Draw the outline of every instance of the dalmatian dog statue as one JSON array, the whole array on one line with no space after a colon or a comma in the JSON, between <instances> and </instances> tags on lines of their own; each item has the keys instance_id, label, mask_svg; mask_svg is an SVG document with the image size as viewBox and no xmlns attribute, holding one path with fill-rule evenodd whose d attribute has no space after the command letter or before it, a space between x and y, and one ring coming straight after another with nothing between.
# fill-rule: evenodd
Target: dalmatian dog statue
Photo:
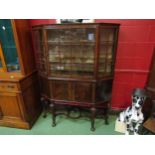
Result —
<instances>
[{"instance_id":1,"label":"dalmatian dog statue","mask_svg":"<svg viewBox=\"0 0 155 155\"><path fill-rule=\"evenodd\" d=\"M144 117L142 111L142 105L144 104L147 94L146 96L146 92L145 90L140 88L137 88L133 90L132 95L132 105L125 110L119 114L118 121L124 122L125 124L125 134L128 135L131 133L134 133L134 135L138 135L138 130L142 123L143 123Z\"/></svg>"}]
</instances>

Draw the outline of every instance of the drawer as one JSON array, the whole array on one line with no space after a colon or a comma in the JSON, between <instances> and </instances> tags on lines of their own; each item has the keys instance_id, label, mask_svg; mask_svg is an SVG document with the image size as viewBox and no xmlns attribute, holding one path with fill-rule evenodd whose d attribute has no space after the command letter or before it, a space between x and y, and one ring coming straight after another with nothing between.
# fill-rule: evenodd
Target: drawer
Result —
<instances>
[{"instance_id":1,"label":"drawer","mask_svg":"<svg viewBox=\"0 0 155 155\"><path fill-rule=\"evenodd\" d=\"M17 84L15 83L4 83L0 82L0 91L2 92L6 91L4 92L9 91L9 92L12 91L10 92L18 91L19 90Z\"/></svg>"}]
</instances>

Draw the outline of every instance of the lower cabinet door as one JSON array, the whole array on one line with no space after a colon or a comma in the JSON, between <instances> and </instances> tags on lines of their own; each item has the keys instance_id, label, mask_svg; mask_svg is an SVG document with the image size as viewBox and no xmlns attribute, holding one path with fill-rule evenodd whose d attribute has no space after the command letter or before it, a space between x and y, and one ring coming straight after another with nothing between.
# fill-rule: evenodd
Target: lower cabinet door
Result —
<instances>
[{"instance_id":1,"label":"lower cabinet door","mask_svg":"<svg viewBox=\"0 0 155 155\"><path fill-rule=\"evenodd\" d=\"M56 80L52 81L52 87L53 91L51 91L52 93L53 98L59 100L72 101L77 102L75 101L80 102L83 103L81 102L92 103L93 101L93 84L91 83L85 82L81 82L61 81Z\"/></svg>"},{"instance_id":2,"label":"lower cabinet door","mask_svg":"<svg viewBox=\"0 0 155 155\"><path fill-rule=\"evenodd\" d=\"M0 93L0 119L11 119L22 120L23 117L22 116L20 102L20 96L18 94L14 93Z\"/></svg>"}]
</instances>

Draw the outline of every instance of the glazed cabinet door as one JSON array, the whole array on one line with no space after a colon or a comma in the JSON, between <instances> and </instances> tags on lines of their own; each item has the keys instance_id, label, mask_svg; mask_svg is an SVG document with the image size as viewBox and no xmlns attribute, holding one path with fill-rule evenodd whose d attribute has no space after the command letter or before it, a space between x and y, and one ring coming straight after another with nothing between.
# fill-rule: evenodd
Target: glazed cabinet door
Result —
<instances>
[{"instance_id":1,"label":"glazed cabinet door","mask_svg":"<svg viewBox=\"0 0 155 155\"><path fill-rule=\"evenodd\" d=\"M12 119L21 120L23 119L21 111L20 102L20 96L18 94L14 93L1 93L0 91L0 119L7 119L11 118Z\"/></svg>"},{"instance_id":2,"label":"glazed cabinet door","mask_svg":"<svg viewBox=\"0 0 155 155\"><path fill-rule=\"evenodd\" d=\"M103 78L108 76L112 77L113 75L115 59L115 48L117 40L117 28L112 27L108 27L105 26L101 27L100 32L100 44L99 42L100 49L99 54L100 52L99 57L99 72L98 74L99 78Z\"/></svg>"},{"instance_id":3,"label":"glazed cabinet door","mask_svg":"<svg viewBox=\"0 0 155 155\"><path fill-rule=\"evenodd\" d=\"M18 57L16 45L14 35L12 24L10 19L1 19L0 22L0 42L2 49L6 65L8 73L9 72L18 72L20 70L19 59Z\"/></svg>"},{"instance_id":4,"label":"glazed cabinet door","mask_svg":"<svg viewBox=\"0 0 155 155\"><path fill-rule=\"evenodd\" d=\"M53 77L62 77L79 78L83 78L92 79L94 75L94 56L96 41L96 33L95 28L73 28L71 29L66 28L62 29L46 29L47 39L46 43L48 47L48 53L49 75Z\"/></svg>"}]
</instances>

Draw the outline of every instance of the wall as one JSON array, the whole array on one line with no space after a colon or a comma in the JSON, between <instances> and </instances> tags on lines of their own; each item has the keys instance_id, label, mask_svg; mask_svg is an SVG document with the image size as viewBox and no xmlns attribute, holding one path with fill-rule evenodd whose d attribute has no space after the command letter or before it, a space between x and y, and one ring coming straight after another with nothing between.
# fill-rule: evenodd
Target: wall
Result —
<instances>
[{"instance_id":1,"label":"wall","mask_svg":"<svg viewBox=\"0 0 155 155\"><path fill-rule=\"evenodd\" d=\"M140 19L142 20L134 19L112 19L114 20L108 19L97 19L96 22L100 22L119 23L121 24L120 29L119 35L117 52L115 68L115 72L113 88L112 99L112 108L115 109L121 109L125 108L132 103L130 101L132 89L136 87L144 87L146 82L149 71L149 68L153 51L153 49L155 46L155 20L150 20ZM56 23L54 19L47 20L47 19L40 20L36 19L32 19L34 20L29 20L31 26L42 24L49 24Z\"/></svg>"}]
</instances>

